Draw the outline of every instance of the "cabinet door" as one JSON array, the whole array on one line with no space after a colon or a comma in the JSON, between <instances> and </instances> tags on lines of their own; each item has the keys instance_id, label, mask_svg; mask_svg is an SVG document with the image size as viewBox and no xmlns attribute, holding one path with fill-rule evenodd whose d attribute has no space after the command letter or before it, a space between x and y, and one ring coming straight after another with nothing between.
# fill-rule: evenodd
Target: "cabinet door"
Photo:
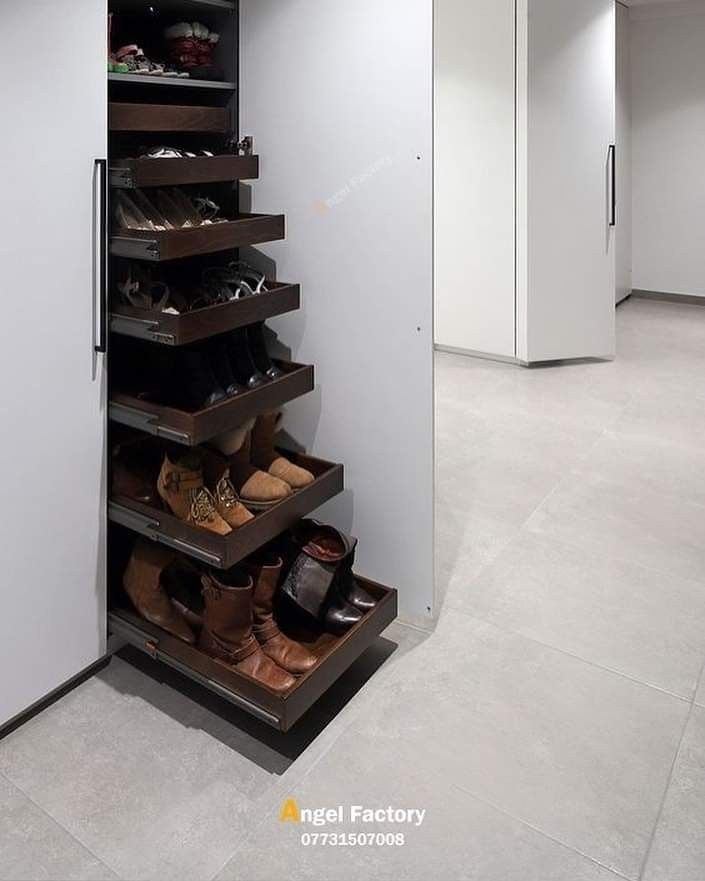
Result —
<instances>
[{"instance_id":1,"label":"cabinet door","mask_svg":"<svg viewBox=\"0 0 705 881\"><path fill-rule=\"evenodd\" d=\"M435 343L442 347L509 357L515 356L515 0L435 0Z\"/></svg>"},{"instance_id":2,"label":"cabinet door","mask_svg":"<svg viewBox=\"0 0 705 881\"><path fill-rule=\"evenodd\" d=\"M400 610L406 619L428 621L433 604L432 119L432 0L310 0L304 4L276 0L240 0L240 131L253 134L262 160L261 177L253 188L253 211L287 213L287 240L258 249L274 261L279 278L302 282L303 309L272 323L295 356L315 365L319 393L287 409L287 432L313 454L330 455L345 463L347 492L326 506L318 515L359 537L358 570L373 579L399 587Z\"/></svg>"},{"instance_id":3,"label":"cabinet door","mask_svg":"<svg viewBox=\"0 0 705 881\"><path fill-rule=\"evenodd\" d=\"M98 0L25 0L0 4L0 31L6 36L0 61L0 105L3 109L0 167L2 174L2 210L0 214L0 261L3 277L3 317L0 323L0 408L2 412L2 498L0 556L3 608L0 620L0 726L96 661L105 652L105 406L103 356L95 351L98 316L98 204L96 158L106 157L107 123L106 70L106 7Z\"/></svg>"},{"instance_id":4,"label":"cabinet door","mask_svg":"<svg viewBox=\"0 0 705 881\"><path fill-rule=\"evenodd\" d=\"M632 125L631 112L631 65L629 9L617 1L616 6L617 25L616 29L617 37L617 107L616 111L617 173L616 282L616 299L618 303L632 293L632 175L631 156L632 146L631 129Z\"/></svg>"},{"instance_id":5,"label":"cabinet door","mask_svg":"<svg viewBox=\"0 0 705 881\"><path fill-rule=\"evenodd\" d=\"M519 357L530 362L587 357L613 357L615 350L615 229L611 226L612 166L611 145L615 144L615 0L520 0L527 37L526 66L524 70L527 121L524 172L526 236L525 288L521 299Z\"/></svg>"}]
</instances>

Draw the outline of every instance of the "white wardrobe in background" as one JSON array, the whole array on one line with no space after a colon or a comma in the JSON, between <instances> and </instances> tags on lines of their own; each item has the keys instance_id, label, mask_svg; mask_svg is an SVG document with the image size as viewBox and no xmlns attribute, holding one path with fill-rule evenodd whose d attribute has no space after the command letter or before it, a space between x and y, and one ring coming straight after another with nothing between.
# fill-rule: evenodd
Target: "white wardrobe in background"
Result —
<instances>
[{"instance_id":1,"label":"white wardrobe in background","mask_svg":"<svg viewBox=\"0 0 705 881\"><path fill-rule=\"evenodd\" d=\"M615 265L616 176L615 0L437 0L435 16L436 134L435 235L435 341L438 347L530 363L584 357L614 357L615 348Z\"/></svg>"}]
</instances>

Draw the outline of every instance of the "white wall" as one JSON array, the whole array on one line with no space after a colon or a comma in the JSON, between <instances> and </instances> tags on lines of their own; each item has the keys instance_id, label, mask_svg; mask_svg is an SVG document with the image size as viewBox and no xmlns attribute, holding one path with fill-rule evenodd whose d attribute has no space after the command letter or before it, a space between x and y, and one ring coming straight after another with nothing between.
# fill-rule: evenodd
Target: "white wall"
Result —
<instances>
[{"instance_id":1,"label":"white wall","mask_svg":"<svg viewBox=\"0 0 705 881\"><path fill-rule=\"evenodd\" d=\"M316 364L316 392L287 407L286 427L291 435L315 454L345 463L347 492L326 506L320 516L360 537L357 571L399 588L400 611L403 618L430 622L433 604L433 315L432 0L249 0L241 0L241 124L243 133L251 133L261 157L261 179L252 185L253 210L287 214L287 240L259 249L276 260L279 278L302 283L303 310L272 323L296 358Z\"/></svg>"},{"instance_id":2,"label":"white wall","mask_svg":"<svg viewBox=\"0 0 705 881\"><path fill-rule=\"evenodd\" d=\"M511 357L515 356L515 0L435 0L435 294L436 344L442 347Z\"/></svg>"},{"instance_id":3,"label":"white wall","mask_svg":"<svg viewBox=\"0 0 705 881\"><path fill-rule=\"evenodd\" d=\"M633 118L633 284L635 289L705 296L705 249L704 245L705 185L705 2L688 0L631 9Z\"/></svg>"}]
</instances>

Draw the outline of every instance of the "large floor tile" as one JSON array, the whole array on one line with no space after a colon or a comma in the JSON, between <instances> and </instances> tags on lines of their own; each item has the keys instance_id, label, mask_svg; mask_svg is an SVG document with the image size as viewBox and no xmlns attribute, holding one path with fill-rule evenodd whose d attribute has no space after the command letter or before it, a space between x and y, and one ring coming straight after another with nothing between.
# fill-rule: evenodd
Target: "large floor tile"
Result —
<instances>
[{"instance_id":1,"label":"large floor tile","mask_svg":"<svg viewBox=\"0 0 705 881\"><path fill-rule=\"evenodd\" d=\"M705 876L705 708L695 707L686 730L675 767L644 875L645 881L701 881Z\"/></svg>"},{"instance_id":2,"label":"large floor tile","mask_svg":"<svg viewBox=\"0 0 705 881\"><path fill-rule=\"evenodd\" d=\"M347 730L393 755L404 746L408 758L443 787L450 782L624 875L634 879L644 858L688 711L685 701L475 619L450 611L443 616L435 634L387 678L373 714L357 721Z\"/></svg>"},{"instance_id":3,"label":"large floor tile","mask_svg":"<svg viewBox=\"0 0 705 881\"><path fill-rule=\"evenodd\" d=\"M462 592L450 590L446 604L460 608L474 616L689 699L693 697L705 656L705 592L702 583L665 576L634 564L581 549L539 535L523 532Z\"/></svg>"},{"instance_id":4,"label":"large floor tile","mask_svg":"<svg viewBox=\"0 0 705 881\"><path fill-rule=\"evenodd\" d=\"M631 389L617 381L617 375L610 362L590 362L586 363L570 363L528 369L518 368L493 389L484 391L472 401L472 406L491 418L499 413L534 416L539 414L550 421L593 430L607 428L619 417L631 398Z\"/></svg>"},{"instance_id":5,"label":"large floor tile","mask_svg":"<svg viewBox=\"0 0 705 881\"><path fill-rule=\"evenodd\" d=\"M705 506L705 448L688 448L646 437L625 435L607 430L589 451L587 455L575 465L574 470L580 473L590 473L630 492L641 490L668 495L680 501Z\"/></svg>"},{"instance_id":6,"label":"large floor tile","mask_svg":"<svg viewBox=\"0 0 705 881\"><path fill-rule=\"evenodd\" d=\"M692 387L686 380L687 373L683 369L680 373L681 386L677 394L673 393L654 394L652 389L645 389L635 394L631 402L613 425L614 431L623 436L640 437L702 451L705 447L705 398L696 397L691 391Z\"/></svg>"},{"instance_id":7,"label":"large floor tile","mask_svg":"<svg viewBox=\"0 0 705 881\"><path fill-rule=\"evenodd\" d=\"M0 880L5 881L99 881L118 877L113 873L74 838L41 810L5 778L0 775Z\"/></svg>"},{"instance_id":8,"label":"large floor tile","mask_svg":"<svg viewBox=\"0 0 705 881\"><path fill-rule=\"evenodd\" d=\"M265 785L269 774L206 731L205 711L194 706L189 717L182 716L187 699L115 659L107 671L84 684L0 743L0 771L120 876L131 879L206 879L212 876L237 847L252 803L249 796Z\"/></svg>"},{"instance_id":9,"label":"large floor tile","mask_svg":"<svg viewBox=\"0 0 705 881\"><path fill-rule=\"evenodd\" d=\"M701 675L700 684L698 689L696 693L695 703L702 707L705 707L705 670Z\"/></svg>"},{"instance_id":10,"label":"large floor tile","mask_svg":"<svg viewBox=\"0 0 705 881\"><path fill-rule=\"evenodd\" d=\"M518 533L520 527L513 519L501 516L501 512L476 505L470 513L447 506L438 506L436 518L437 523L435 548L437 605L440 610L447 596L458 593L462 595L467 590L468 586L484 567L492 562Z\"/></svg>"},{"instance_id":11,"label":"large floor tile","mask_svg":"<svg viewBox=\"0 0 705 881\"><path fill-rule=\"evenodd\" d=\"M322 828L278 821L281 803L272 801L257 830L219 875L217 881L270 881L286 877L302 881L367 881L371 878L392 881L465 881L615 881L616 876L589 860L462 791L436 765L433 750L428 750L423 760L400 739L394 750L357 731L348 730L305 778L287 794L302 808L343 806L347 815L343 824ZM402 846L303 846L301 833L318 831L332 833L403 833L405 842ZM349 822L350 805L422 809L427 813L421 826L400 826L385 822L363 826Z\"/></svg>"},{"instance_id":12,"label":"large floor tile","mask_svg":"<svg viewBox=\"0 0 705 881\"><path fill-rule=\"evenodd\" d=\"M702 506L687 503L674 496L643 489L639 486L615 484L594 473L579 473L568 477L530 518L527 524L529 530L601 553L627 559L660 572L665 576L701 580L705 574L705 519Z\"/></svg>"}]
</instances>

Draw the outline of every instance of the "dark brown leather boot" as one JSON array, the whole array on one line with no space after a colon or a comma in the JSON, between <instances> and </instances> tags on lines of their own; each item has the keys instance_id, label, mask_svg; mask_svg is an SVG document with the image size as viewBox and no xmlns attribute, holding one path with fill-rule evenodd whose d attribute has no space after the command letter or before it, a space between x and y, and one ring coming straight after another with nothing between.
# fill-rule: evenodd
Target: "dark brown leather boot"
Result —
<instances>
[{"instance_id":1,"label":"dark brown leather boot","mask_svg":"<svg viewBox=\"0 0 705 881\"><path fill-rule=\"evenodd\" d=\"M251 461L253 465L275 478L282 480L295 490L304 488L313 482L315 478L311 472L292 463L277 451L274 444L275 436L280 418L280 413L274 412L258 417L252 430L251 445Z\"/></svg>"},{"instance_id":2,"label":"dark brown leather boot","mask_svg":"<svg viewBox=\"0 0 705 881\"><path fill-rule=\"evenodd\" d=\"M176 553L145 539L138 539L123 577L123 586L138 613L148 621L187 643L194 644L196 640L193 632L183 617L172 604L161 582L162 573L176 558Z\"/></svg>"},{"instance_id":3,"label":"dark brown leather boot","mask_svg":"<svg viewBox=\"0 0 705 881\"><path fill-rule=\"evenodd\" d=\"M302 645L290 639L282 633L274 619L273 610L274 596L280 580L283 563L282 558L272 557L247 566L254 584L253 625L253 632L264 653L280 667L295 675L301 675L312 669L317 664L317 658Z\"/></svg>"},{"instance_id":4,"label":"dark brown leather boot","mask_svg":"<svg viewBox=\"0 0 705 881\"><path fill-rule=\"evenodd\" d=\"M253 614L253 584L249 575L238 573L235 569L223 573L204 575L202 581L205 604L204 622L198 646L207 654L224 664L257 680L274 691L285 692L295 684L296 680L264 654L252 632Z\"/></svg>"}]
</instances>

